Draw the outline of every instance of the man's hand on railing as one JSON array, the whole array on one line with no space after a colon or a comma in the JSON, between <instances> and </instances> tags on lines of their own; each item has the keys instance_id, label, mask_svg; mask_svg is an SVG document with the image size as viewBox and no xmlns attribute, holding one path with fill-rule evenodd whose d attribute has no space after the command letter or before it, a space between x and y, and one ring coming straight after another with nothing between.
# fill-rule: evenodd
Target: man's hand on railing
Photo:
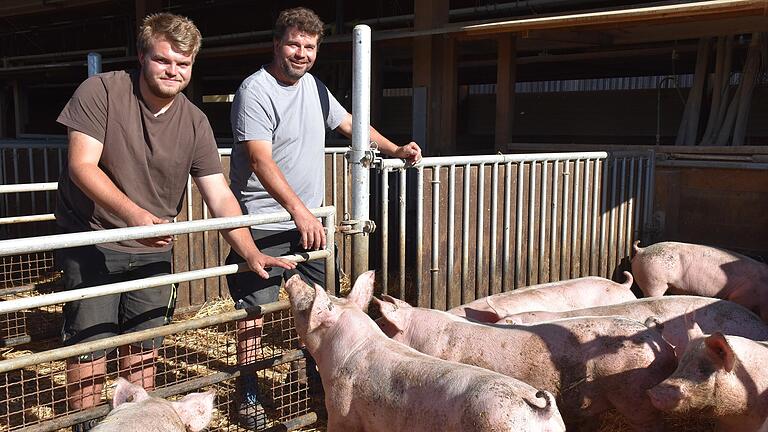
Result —
<instances>
[{"instance_id":1,"label":"man's hand on railing","mask_svg":"<svg viewBox=\"0 0 768 432\"><path fill-rule=\"evenodd\" d=\"M297 266L295 262L269 256L258 251L245 259L250 269L261 277L265 279L269 278L269 275L265 269L272 267L280 267L286 269L293 269Z\"/></svg>"},{"instance_id":2,"label":"man's hand on railing","mask_svg":"<svg viewBox=\"0 0 768 432\"><path fill-rule=\"evenodd\" d=\"M126 218L125 222L129 227L146 226L169 223L169 221L158 217L143 208L137 207L137 210L129 214ZM160 237L137 239L136 241L146 246L153 247L162 247L170 244L172 240L172 236L162 236Z\"/></svg>"}]
</instances>

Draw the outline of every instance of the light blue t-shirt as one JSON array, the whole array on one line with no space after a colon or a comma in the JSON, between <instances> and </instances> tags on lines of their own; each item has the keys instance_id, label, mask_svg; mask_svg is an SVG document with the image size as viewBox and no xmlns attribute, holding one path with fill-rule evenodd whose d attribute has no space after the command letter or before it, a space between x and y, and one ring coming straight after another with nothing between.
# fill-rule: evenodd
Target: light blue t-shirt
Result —
<instances>
[{"instance_id":1,"label":"light blue t-shirt","mask_svg":"<svg viewBox=\"0 0 768 432\"><path fill-rule=\"evenodd\" d=\"M234 141L230 164L230 186L244 213L253 214L267 214L285 210L266 190L251 169L247 150L241 143L245 141L260 140L272 142L272 158L284 175L288 183L308 209L322 206L325 191L324 170L325 128L336 129L348 113L329 91L329 116L324 122L316 81L308 72L295 85L287 86L277 81L266 69L262 68L244 80L236 93L231 110L231 122ZM283 230L296 228L293 221L254 226L266 230Z\"/></svg>"}]
</instances>

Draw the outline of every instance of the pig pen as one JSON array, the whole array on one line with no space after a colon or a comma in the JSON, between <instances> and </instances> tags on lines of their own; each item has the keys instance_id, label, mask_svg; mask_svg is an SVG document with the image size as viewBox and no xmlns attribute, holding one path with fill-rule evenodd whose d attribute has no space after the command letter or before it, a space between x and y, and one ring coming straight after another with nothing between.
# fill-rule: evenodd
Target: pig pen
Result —
<instances>
[{"instance_id":1,"label":"pig pen","mask_svg":"<svg viewBox=\"0 0 768 432\"><path fill-rule=\"evenodd\" d=\"M576 153L478 156L451 158L426 158L417 168L406 170L400 161L375 158L372 164L371 215L379 228L371 235L371 267L379 270L378 290L404 299L415 305L444 309L487 295L532 284L588 275L610 276L629 251L633 240L654 235L648 220L649 203L652 199L654 165L652 152L613 153ZM234 397L234 321L169 334L162 349L157 387L163 396L213 387L217 389L217 415L208 430L240 430L230 420ZM307 425L304 430L324 430L322 389L311 389L303 378L303 351L298 351L288 313L284 309L276 320L283 324L270 326L260 356L265 371L259 373L262 389L272 402L266 407L270 430L291 430ZM85 415L66 409L61 360L40 360L40 353L54 346L43 344L25 346L23 351L4 349L2 358L27 357L25 366L14 369L16 375L7 375L2 389L8 389L0 415L7 430L52 430ZM346 149L326 149L326 202L337 204L339 214L346 215L350 198L347 160L339 157ZM175 268L183 270L220 264L226 253L203 242L200 248L192 233L180 237L182 266L175 257ZM188 284L189 302L194 304L193 292L203 292L205 301L221 295L221 287L210 290L207 281L224 279L220 276ZM206 219L206 213L193 187L189 186L187 213L180 218ZM603 432L628 430L619 417L608 414L603 420ZM670 422L669 431L703 431L712 429L688 422ZM338 236L342 269L349 268L348 236ZM104 415L105 405L87 415ZM33 377L46 377L40 384Z\"/></svg>"}]
</instances>

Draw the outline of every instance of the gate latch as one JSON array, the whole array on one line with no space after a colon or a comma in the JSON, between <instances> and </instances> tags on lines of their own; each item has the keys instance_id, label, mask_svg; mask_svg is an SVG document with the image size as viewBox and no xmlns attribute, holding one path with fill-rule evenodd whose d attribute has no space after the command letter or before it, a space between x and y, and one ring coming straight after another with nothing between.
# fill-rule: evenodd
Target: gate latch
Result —
<instances>
[{"instance_id":1,"label":"gate latch","mask_svg":"<svg viewBox=\"0 0 768 432\"><path fill-rule=\"evenodd\" d=\"M339 231L346 235L354 235L361 234L366 235L370 234L374 232L376 228L375 222L372 220L360 220L348 219L340 222Z\"/></svg>"}]
</instances>

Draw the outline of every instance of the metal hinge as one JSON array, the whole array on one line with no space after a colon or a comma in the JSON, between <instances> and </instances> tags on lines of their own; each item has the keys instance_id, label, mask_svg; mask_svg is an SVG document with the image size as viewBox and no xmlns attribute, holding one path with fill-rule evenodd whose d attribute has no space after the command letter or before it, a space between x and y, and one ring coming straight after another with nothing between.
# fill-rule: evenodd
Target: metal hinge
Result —
<instances>
[{"instance_id":1,"label":"metal hinge","mask_svg":"<svg viewBox=\"0 0 768 432\"><path fill-rule=\"evenodd\" d=\"M338 231L343 233L345 235L354 235L361 234L366 235L370 234L374 232L376 228L375 222L371 220L358 220L348 219L340 222L338 229Z\"/></svg>"}]
</instances>

